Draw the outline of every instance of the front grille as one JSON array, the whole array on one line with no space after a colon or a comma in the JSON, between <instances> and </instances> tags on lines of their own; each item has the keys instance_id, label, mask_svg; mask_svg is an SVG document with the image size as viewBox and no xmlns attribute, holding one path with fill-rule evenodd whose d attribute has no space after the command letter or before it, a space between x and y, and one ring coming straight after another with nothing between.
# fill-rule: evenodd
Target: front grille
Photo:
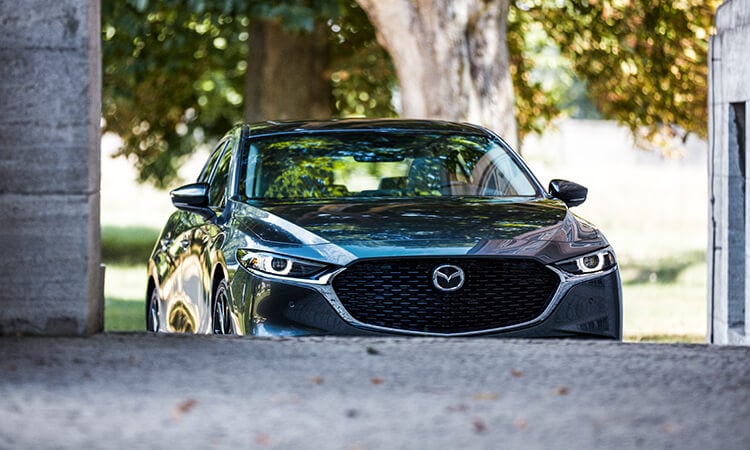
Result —
<instances>
[{"instance_id":1,"label":"front grille","mask_svg":"<svg viewBox=\"0 0 750 450\"><path fill-rule=\"evenodd\" d=\"M418 258L395 260L367 260L354 263L333 279L333 288L346 310L357 320L365 324L408 331L439 333L460 333L505 327L530 321L540 316L549 304L559 284L559 277L540 263L530 259L440 258ZM462 289L448 293L437 290L432 283L433 269L444 264L452 264L461 267L465 272L466 280Z\"/></svg>"}]
</instances>

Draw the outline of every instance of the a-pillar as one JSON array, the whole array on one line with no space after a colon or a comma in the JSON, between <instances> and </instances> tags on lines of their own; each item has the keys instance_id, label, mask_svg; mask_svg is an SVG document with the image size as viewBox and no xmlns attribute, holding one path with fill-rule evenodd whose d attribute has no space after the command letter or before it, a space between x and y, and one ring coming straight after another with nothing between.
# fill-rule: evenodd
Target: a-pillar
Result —
<instances>
[{"instance_id":1,"label":"a-pillar","mask_svg":"<svg viewBox=\"0 0 750 450\"><path fill-rule=\"evenodd\" d=\"M100 238L99 215L101 74L100 21L100 0L0 0L0 161L0 334L86 335L101 330L103 324L102 271L100 267Z\"/></svg>"}]
</instances>

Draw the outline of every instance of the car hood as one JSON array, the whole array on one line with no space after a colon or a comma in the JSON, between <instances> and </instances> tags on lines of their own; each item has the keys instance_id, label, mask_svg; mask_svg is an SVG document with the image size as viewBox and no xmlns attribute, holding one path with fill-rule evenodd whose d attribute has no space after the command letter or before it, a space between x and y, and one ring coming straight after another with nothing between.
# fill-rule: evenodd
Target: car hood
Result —
<instances>
[{"instance_id":1,"label":"car hood","mask_svg":"<svg viewBox=\"0 0 750 450\"><path fill-rule=\"evenodd\" d=\"M542 199L528 201L513 201L490 199L420 199L418 200L344 202L338 203L270 203L240 204L234 214L236 225L244 231L252 234L270 247L281 246L289 253L295 254L294 247L334 246L351 255L350 259L367 257L445 255L506 255L529 256L548 262L606 246L606 241L594 227L572 215L562 201ZM331 249L327 249L318 259L331 260Z\"/></svg>"}]
</instances>

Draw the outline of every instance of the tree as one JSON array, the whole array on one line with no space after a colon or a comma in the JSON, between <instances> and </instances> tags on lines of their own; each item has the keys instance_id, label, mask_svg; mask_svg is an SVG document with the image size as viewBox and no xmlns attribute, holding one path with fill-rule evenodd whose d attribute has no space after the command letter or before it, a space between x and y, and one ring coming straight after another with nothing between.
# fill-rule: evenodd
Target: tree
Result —
<instances>
[{"instance_id":1,"label":"tree","mask_svg":"<svg viewBox=\"0 0 750 450\"><path fill-rule=\"evenodd\" d=\"M310 118L315 119L331 117L331 81L325 75L331 53L326 20L339 14L338 0L300 0L248 2L231 0L237 2L233 10L224 10L225 15L246 15L249 23L247 30L247 60L244 84L244 109L243 120L251 122L269 119L285 120Z\"/></svg>"},{"instance_id":2,"label":"tree","mask_svg":"<svg viewBox=\"0 0 750 450\"><path fill-rule=\"evenodd\" d=\"M517 129L513 104L513 88L510 73L510 65L506 34L509 0L356 0L368 15L377 32L378 40L392 57L399 80L403 116L421 118L438 118L474 122L496 130L515 146L517 139Z\"/></svg>"},{"instance_id":3,"label":"tree","mask_svg":"<svg viewBox=\"0 0 750 450\"><path fill-rule=\"evenodd\" d=\"M133 159L142 178L162 187L173 180L182 158L202 142L211 141L237 121L276 118L339 116L393 116L391 94L398 85L404 117L431 117L480 123L494 129L513 144L529 133L543 131L554 118L569 113L569 101L581 99L573 90L586 88L588 100L602 117L626 124L637 135L655 141L665 134L706 134L707 49L712 17L718 0L663 2L655 0L497 0L357 0L362 9L352 0L123 0L103 1L105 130L120 134L125 143L119 154ZM553 50L563 64L551 71L538 56Z\"/></svg>"},{"instance_id":4,"label":"tree","mask_svg":"<svg viewBox=\"0 0 750 450\"><path fill-rule=\"evenodd\" d=\"M244 78L244 67L237 61L244 61L243 46L227 45L241 40L247 24L200 5L188 5L181 0L137 1L110 1L102 2L103 62L103 103L104 131L117 133L124 141L117 155L131 159L137 167L141 181L149 180L158 186L163 186L175 177L180 162L208 135L227 129L241 117L237 112L242 101L241 92L237 90Z\"/></svg>"},{"instance_id":5,"label":"tree","mask_svg":"<svg viewBox=\"0 0 750 450\"><path fill-rule=\"evenodd\" d=\"M524 0L518 2L519 14L525 16L526 23L539 22L549 37L558 47L562 55L569 59L576 74L586 82L589 98L604 117L625 124L638 136L642 135L651 140L658 140L661 136L678 134L684 138L691 132L703 137L707 134L707 96L708 38L712 26L713 14L721 0L684 0L669 2L654 0L583 0L560 2L553 0Z\"/></svg>"},{"instance_id":6,"label":"tree","mask_svg":"<svg viewBox=\"0 0 750 450\"><path fill-rule=\"evenodd\" d=\"M571 72L585 83L588 98L603 117L625 124L637 135L656 142L665 135L706 134L707 51L713 13L721 0L683 0L672 2L653 0L518 0L511 5L505 0L357 0L371 18L381 44L391 53L401 86L404 115L474 121L489 126L512 140L515 133L514 116L518 119L519 136L544 129L548 122L564 112L560 93L547 89L534 77L536 61L531 51L530 36L540 37L571 62ZM512 76L516 95L514 111L509 72ZM507 33L510 58L504 42Z\"/></svg>"},{"instance_id":7,"label":"tree","mask_svg":"<svg viewBox=\"0 0 750 450\"><path fill-rule=\"evenodd\" d=\"M328 66L330 52L326 24L318 21L310 32L285 29L283 25L277 21L264 19L252 19L247 31L254 36L249 40L244 93L244 120L250 122L265 120L270 118L282 120L328 118L331 114L331 90L330 79L325 78L325 70Z\"/></svg>"},{"instance_id":8,"label":"tree","mask_svg":"<svg viewBox=\"0 0 750 450\"><path fill-rule=\"evenodd\" d=\"M117 155L129 158L136 164L141 179L162 187L174 181L180 162L203 142L215 140L233 124L242 120L309 118L329 117L338 111L363 113L373 111L380 115L391 115L389 77L381 75L389 64L381 62L374 40L374 33L363 26L365 15L350 2L331 0L244 1L240 0L109 0L102 3L103 59L103 103L104 131L117 133L124 141ZM353 70L348 59L371 64L369 68ZM376 81L380 87L370 89Z\"/></svg>"}]
</instances>

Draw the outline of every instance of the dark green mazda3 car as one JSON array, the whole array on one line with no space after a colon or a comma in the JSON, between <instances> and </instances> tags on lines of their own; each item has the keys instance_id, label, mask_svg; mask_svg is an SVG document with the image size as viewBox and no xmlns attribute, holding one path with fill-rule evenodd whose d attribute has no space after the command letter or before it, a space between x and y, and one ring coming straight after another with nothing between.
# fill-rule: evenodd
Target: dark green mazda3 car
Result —
<instances>
[{"instance_id":1,"label":"dark green mazda3 car","mask_svg":"<svg viewBox=\"0 0 750 450\"><path fill-rule=\"evenodd\" d=\"M217 145L197 180L170 193L177 210L168 220L149 260L146 323L150 331L279 336L321 334L360 335L567 337L622 339L622 311L620 278L613 250L599 230L568 211L586 199L586 188L565 180L553 180L546 192L516 153L496 134L474 125L422 120L344 120L340 121L268 122L235 126Z\"/></svg>"}]
</instances>

